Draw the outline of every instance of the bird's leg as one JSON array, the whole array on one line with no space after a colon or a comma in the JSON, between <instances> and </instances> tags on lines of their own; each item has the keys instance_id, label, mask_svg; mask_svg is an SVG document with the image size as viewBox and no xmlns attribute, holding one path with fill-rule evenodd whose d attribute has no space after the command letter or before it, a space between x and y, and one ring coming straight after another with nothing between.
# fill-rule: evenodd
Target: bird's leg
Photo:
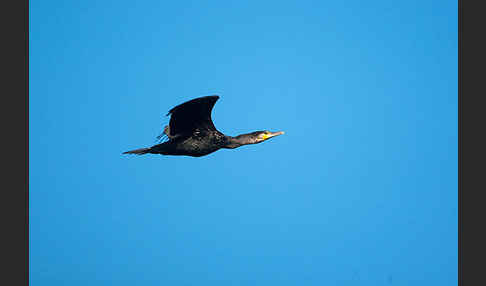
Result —
<instances>
[{"instance_id":1,"label":"bird's leg","mask_svg":"<svg viewBox=\"0 0 486 286\"><path fill-rule=\"evenodd\" d=\"M170 129L169 125L167 125L164 127L164 131L163 131L166 136L170 139L172 139L173 136L170 135Z\"/></svg>"},{"instance_id":2,"label":"bird's leg","mask_svg":"<svg viewBox=\"0 0 486 286\"><path fill-rule=\"evenodd\" d=\"M173 138L175 136L171 136L170 133L170 128L168 125L164 127L163 133L157 136L158 141L159 140L163 140L164 136L168 138L169 140Z\"/></svg>"}]
</instances>

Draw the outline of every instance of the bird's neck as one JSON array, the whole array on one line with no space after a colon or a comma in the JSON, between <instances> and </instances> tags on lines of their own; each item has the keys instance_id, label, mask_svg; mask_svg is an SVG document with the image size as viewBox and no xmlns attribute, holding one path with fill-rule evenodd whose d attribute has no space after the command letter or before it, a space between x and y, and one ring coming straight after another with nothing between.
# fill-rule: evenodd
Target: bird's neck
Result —
<instances>
[{"instance_id":1,"label":"bird's neck","mask_svg":"<svg viewBox=\"0 0 486 286\"><path fill-rule=\"evenodd\" d=\"M226 136L227 142L227 144L222 148L232 149L237 148L244 145L252 144L248 138L247 134L242 134L234 137L230 136Z\"/></svg>"}]
</instances>

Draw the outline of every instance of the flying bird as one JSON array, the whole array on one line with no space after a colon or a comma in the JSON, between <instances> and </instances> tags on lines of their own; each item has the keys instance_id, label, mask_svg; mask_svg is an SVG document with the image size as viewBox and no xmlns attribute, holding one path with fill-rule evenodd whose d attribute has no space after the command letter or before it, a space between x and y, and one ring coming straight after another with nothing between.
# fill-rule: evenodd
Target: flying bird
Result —
<instances>
[{"instance_id":1,"label":"flying bird","mask_svg":"<svg viewBox=\"0 0 486 286\"><path fill-rule=\"evenodd\" d=\"M164 131L158 138L166 136L168 141L153 146L148 148L143 148L125 152L122 154L133 154L140 155L147 154L180 155L198 157L204 156L214 152L222 148L233 149L245 145L261 143L273 137L284 134L284 132L257 131L232 137L219 132L215 127L211 118L211 112L219 96L214 95L196 98L176 106L169 111L167 115L170 115L169 125L164 127Z\"/></svg>"}]
</instances>

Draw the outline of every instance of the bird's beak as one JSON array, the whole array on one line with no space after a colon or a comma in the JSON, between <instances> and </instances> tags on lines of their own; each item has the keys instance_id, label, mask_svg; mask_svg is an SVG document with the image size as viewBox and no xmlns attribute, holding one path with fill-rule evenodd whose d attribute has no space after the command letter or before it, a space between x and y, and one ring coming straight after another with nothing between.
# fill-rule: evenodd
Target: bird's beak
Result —
<instances>
[{"instance_id":1,"label":"bird's beak","mask_svg":"<svg viewBox=\"0 0 486 286\"><path fill-rule=\"evenodd\" d=\"M265 134L264 140L267 140L273 137L284 134L284 132L282 131L278 131L280 132L274 132L273 134L273 132L269 134Z\"/></svg>"}]
</instances>

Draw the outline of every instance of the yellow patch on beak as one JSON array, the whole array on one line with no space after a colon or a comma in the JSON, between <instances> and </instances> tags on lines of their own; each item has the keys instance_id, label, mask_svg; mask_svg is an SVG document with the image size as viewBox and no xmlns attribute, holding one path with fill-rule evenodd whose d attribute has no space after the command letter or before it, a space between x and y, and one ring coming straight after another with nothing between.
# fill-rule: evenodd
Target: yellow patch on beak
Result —
<instances>
[{"instance_id":1,"label":"yellow patch on beak","mask_svg":"<svg viewBox=\"0 0 486 286\"><path fill-rule=\"evenodd\" d=\"M265 134L262 135L262 139L265 140L267 140L269 137L269 135L265 133Z\"/></svg>"}]
</instances>

